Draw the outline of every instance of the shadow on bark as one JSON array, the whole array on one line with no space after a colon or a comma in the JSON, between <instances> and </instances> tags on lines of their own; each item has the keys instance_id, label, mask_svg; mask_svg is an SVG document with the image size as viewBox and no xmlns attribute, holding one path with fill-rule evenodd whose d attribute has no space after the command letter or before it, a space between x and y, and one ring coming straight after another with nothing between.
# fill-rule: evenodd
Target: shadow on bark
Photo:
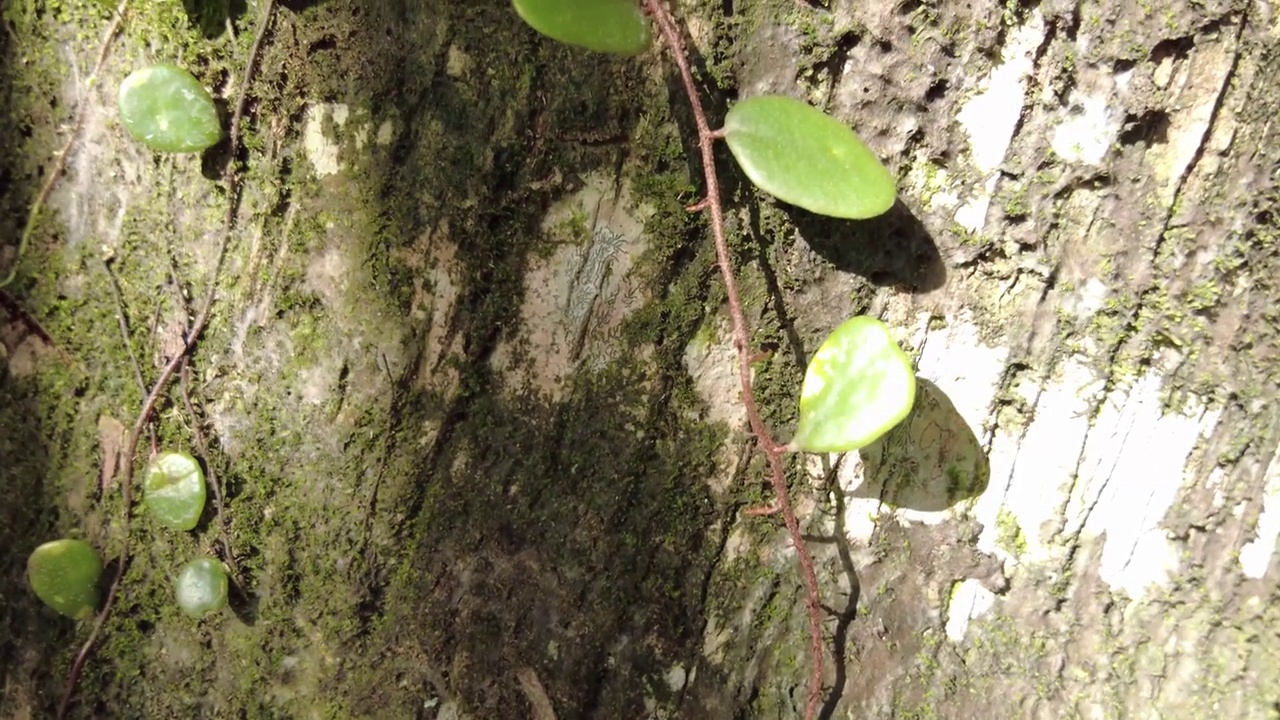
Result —
<instances>
[{"instance_id":1,"label":"shadow on bark","mask_svg":"<svg viewBox=\"0 0 1280 720\"><path fill-rule=\"evenodd\" d=\"M183 0L183 6L192 27L198 28L205 38L210 39L217 37L225 33L228 27L228 22L237 20L246 10L246 0Z\"/></svg>"},{"instance_id":2,"label":"shadow on bark","mask_svg":"<svg viewBox=\"0 0 1280 720\"><path fill-rule=\"evenodd\" d=\"M898 200L888 212L878 217L859 221L844 220L816 215L792 206L785 206L790 219L813 251L841 271L859 275L876 286L891 287L909 292L928 292L944 286L947 276L945 267L936 244L922 223L902 201Z\"/></svg>"},{"instance_id":3,"label":"shadow on bark","mask_svg":"<svg viewBox=\"0 0 1280 720\"><path fill-rule=\"evenodd\" d=\"M0 367L0 487L4 488L5 502L0 503L0 581L4 589L0 594L0 631L0 688L28 685L29 679L20 675L49 665L53 654L59 652L71 636L75 623L60 618L45 608L30 590L26 576L26 558L38 544L57 537L53 511L46 499L45 479L49 465L44 426L38 408L39 387L33 376L15 378L6 367ZM10 717L35 708L8 707L11 696L0 693L0 716ZM5 316L3 332L4 346L11 354L16 322Z\"/></svg>"},{"instance_id":4,"label":"shadow on bark","mask_svg":"<svg viewBox=\"0 0 1280 720\"><path fill-rule=\"evenodd\" d=\"M865 480L854 493L855 497L876 499L894 507L922 511L940 511L985 492L990 478L990 462L980 443L967 423L944 392L928 380L918 379L916 403L908 418L884 436L861 451Z\"/></svg>"}]
</instances>

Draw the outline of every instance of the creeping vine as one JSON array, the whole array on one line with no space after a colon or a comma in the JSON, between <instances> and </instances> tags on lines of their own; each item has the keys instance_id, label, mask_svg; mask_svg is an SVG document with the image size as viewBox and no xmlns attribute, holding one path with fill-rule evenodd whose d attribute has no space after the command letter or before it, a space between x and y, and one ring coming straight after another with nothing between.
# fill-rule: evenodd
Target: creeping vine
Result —
<instances>
[{"instance_id":1,"label":"creeping vine","mask_svg":"<svg viewBox=\"0 0 1280 720\"><path fill-rule=\"evenodd\" d=\"M750 336L726 238L723 207L720 200L719 181L714 160L714 141L724 135L711 129L701 102L679 32L672 17L660 0L646 0L646 9L656 22L678 68L695 120L706 188L706 198L689 208L693 211L704 210L709 214L718 267L724 284L732 327L733 342L737 352L741 396L752 432L768 460L772 488L776 498L776 506L757 510L755 514L780 513L799 558L805 582L812 663L806 706L806 718L814 717L820 700L824 657L821 625L822 619L821 601L813 559L802 536L798 520L791 504L782 459L787 447L778 443L766 426L754 397L752 381Z\"/></svg>"},{"instance_id":2,"label":"creeping vine","mask_svg":"<svg viewBox=\"0 0 1280 720\"><path fill-rule=\"evenodd\" d=\"M789 96L765 95L739 100L728 112L723 126L713 130L703 106L677 21L663 0L582 0L513 0L514 9L533 29L556 40L600 52L637 56L651 43L650 21L674 61L694 118L706 196L687 209L707 212L718 266L726 294L744 409L756 446L765 454L775 503L746 511L749 516L780 514L799 559L804 581L811 661L804 717L815 718L821 698L824 658L822 633L823 611L814 560L805 543L787 486L783 458L788 451L844 452L865 447L904 419L914 403L916 385L913 365L880 320L866 316L850 318L832 331L809 361L801 391L799 422L791 442L778 443L764 421L753 392L751 335L728 246L724 210L714 155L715 141L724 140L749 181L775 198L818 214L847 219L863 219L886 213L896 200L896 182L872 152L843 123Z\"/></svg>"},{"instance_id":3,"label":"creeping vine","mask_svg":"<svg viewBox=\"0 0 1280 720\"><path fill-rule=\"evenodd\" d=\"M229 160L224 170L222 180L227 192L226 206L218 252L198 314L185 335L182 348L170 359L152 386L126 438L123 453L125 459L120 483L122 506L122 541L115 574L109 587L102 609L97 613L91 631L75 656L69 671L57 713L59 720L66 717L80 677L105 623L113 610L130 558L130 539L132 522L133 484L138 446L160 399L167 393L170 383L186 365L188 357L197 344L209 322L215 301L217 284L233 233L239 204L241 131L248 97L248 91L262 44L272 18L274 0L265 0L255 38L248 55L230 126ZM121 0L99 60L100 66L106 55L106 45L115 34L127 9L128 0ZM64 157L72 146L69 141L59 157Z\"/></svg>"}]
</instances>

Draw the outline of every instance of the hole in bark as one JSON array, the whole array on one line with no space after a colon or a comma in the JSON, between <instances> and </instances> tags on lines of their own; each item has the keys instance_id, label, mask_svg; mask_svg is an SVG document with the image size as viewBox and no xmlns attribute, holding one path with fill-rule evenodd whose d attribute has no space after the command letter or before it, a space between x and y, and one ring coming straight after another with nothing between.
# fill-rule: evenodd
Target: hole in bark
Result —
<instances>
[{"instance_id":1,"label":"hole in bark","mask_svg":"<svg viewBox=\"0 0 1280 720\"><path fill-rule=\"evenodd\" d=\"M1119 139L1122 145L1133 145L1142 144L1148 146L1167 142L1170 123L1168 114L1160 110L1150 110L1139 115L1130 115L1126 117Z\"/></svg>"},{"instance_id":2,"label":"hole in bark","mask_svg":"<svg viewBox=\"0 0 1280 720\"><path fill-rule=\"evenodd\" d=\"M944 79L939 79L932 83L926 92L925 98L927 102L932 103L942 100L949 88L949 83Z\"/></svg>"},{"instance_id":3,"label":"hole in bark","mask_svg":"<svg viewBox=\"0 0 1280 720\"><path fill-rule=\"evenodd\" d=\"M1179 60L1186 59L1194 45L1193 39L1189 37L1165 39L1155 45L1150 54L1151 62L1159 63L1169 58Z\"/></svg>"}]
</instances>

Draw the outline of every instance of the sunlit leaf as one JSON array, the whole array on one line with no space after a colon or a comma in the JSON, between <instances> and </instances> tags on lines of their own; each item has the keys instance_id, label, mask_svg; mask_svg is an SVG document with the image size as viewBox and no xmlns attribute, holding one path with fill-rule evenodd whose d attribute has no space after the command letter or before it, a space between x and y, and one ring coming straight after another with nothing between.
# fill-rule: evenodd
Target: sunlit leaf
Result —
<instances>
[{"instance_id":1,"label":"sunlit leaf","mask_svg":"<svg viewBox=\"0 0 1280 720\"><path fill-rule=\"evenodd\" d=\"M844 452L858 449L873 442L904 419L915 403L916 381L911 360L893 339L884 323L873 317L859 316L846 321L828 336L810 362L803 380L798 427L792 444L796 449L813 452Z\"/></svg>"},{"instance_id":2,"label":"sunlit leaf","mask_svg":"<svg viewBox=\"0 0 1280 720\"><path fill-rule=\"evenodd\" d=\"M728 112L724 128L726 141L733 155L749 179L762 190L786 202L818 214L847 219L864 219L882 214L894 206L897 184L882 163L852 130L834 118L807 104L785 96L767 95L754 97L738 103Z\"/></svg>"},{"instance_id":3,"label":"sunlit leaf","mask_svg":"<svg viewBox=\"0 0 1280 720\"><path fill-rule=\"evenodd\" d=\"M27 566L28 578L34 592L44 603L61 614L81 620L91 617L95 611L100 598L99 580L103 567L101 558L93 547L84 541L75 539L61 539L42 544L30 554Z\"/></svg>"},{"instance_id":4,"label":"sunlit leaf","mask_svg":"<svg viewBox=\"0 0 1280 720\"><path fill-rule=\"evenodd\" d=\"M513 0L514 9L526 23L539 32L558 41L600 52L628 55L638 54L649 46L651 39L650 25L638 7L636 0Z\"/></svg>"},{"instance_id":5,"label":"sunlit leaf","mask_svg":"<svg viewBox=\"0 0 1280 720\"><path fill-rule=\"evenodd\" d=\"M206 490L203 472L197 461L187 453L165 452L155 456L147 468L144 484L144 503L160 523L175 530L190 530L195 527L203 511L206 500Z\"/></svg>"},{"instance_id":6,"label":"sunlit leaf","mask_svg":"<svg viewBox=\"0 0 1280 720\"><path fill-rule=\"evenodd\" d=\"M219 610L226 605L228 589L228 578L220 562L212 558L204 557L189 562L183 566L175 583L176 600L185 613L194 618L199 618L208 613Z\"/></svg>"},{"instance_id":7,"label":"sunlit leaf","mask_svg":"<svg viewBox=\"0 0 1280 720\"><path fill-rule=\"evenodd\" d=\"M185 69L169 64L160 64L133 71L121 84L118 97L120 117L127 131L136 139L154 150L165 152L200 152L217 143L222 135L222 128L216 107L210 95L194 76Z\"/></svg>"}]
</instances>

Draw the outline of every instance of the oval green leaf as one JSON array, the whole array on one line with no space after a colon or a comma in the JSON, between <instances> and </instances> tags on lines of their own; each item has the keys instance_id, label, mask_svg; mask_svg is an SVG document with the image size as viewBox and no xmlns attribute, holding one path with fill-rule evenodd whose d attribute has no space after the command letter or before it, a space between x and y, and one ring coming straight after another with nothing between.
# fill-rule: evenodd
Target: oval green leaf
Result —
<instances>
[{"instance_id":1,"label":"oval green leaf","mask_svg":"<svg viewBox=\"0 0 1280 720\"><path fill-rule=\"evenodd\" d=\"M650 45L651 35L649 23L640 10L635 0L513 0L514 9L526 23L540 33L561 42L599 52L627 55L635 55L645 50Z\"/></svg>"},{"instance_id":2,"label":"oval green leaf","mask_svg":"<svg viewBox=\"0 0 1280 720\"><path fill-rule=\"evenodd\" d=\"M190 561L182 568L175 582L175 593L177 602L184 612L190 616L197 619L210 612L218 611L226 605L228 590L228 578L220 562L206 557Z\"/></svg>"},{"instance_id":3,"label":"oval green leaf","mask_svg":"<svg viewBox=\"0 0 1280 720\"><path fill-rule=\"evenodd\" d=\"M60 539L40 545L29 556L27 568L29 581L36 595L47 605L61 614L80 620L90 618L96 610L100 597L99 580L103 566L101 558L91 545L81 540L71 539Z\"/></svg>"},{"instance_id":4,"label":"oval green leaf","mask_svg":"<svg viewBox=\"0 0 1280 720\"><path fill-rule=\"evenodd\" d=\"M877 216L891 209L896 199L896 182L880 161L852 130L831 116L803 102L785 96L767 95L740 101L728 112L724 129L725 139L733 155L749 179L758 187L779 199L817 214L846 219L863 219Z\"/></svg>"},{"instance_id":5,"label":"oval green leaf","mask_svg":"<svg viewBox=\"0 0 1280 720\"><path fill-rule=\"evenodd\" d=\"M127 131L136 139L154 150L165 152L200 152L217 143L222 135L222 128L216 107L210 95L194 76L185 69L169 64L160 64L134 71L121 84L118 97L120 117Z\"/></svg>"},{"instance_id":6,"label":"oval green leaf","mask_svg":"<svg viewBox=\"0 0 1280 720\"><path fill-rule=\"evenodd\" d=\"M172 529L186 531L195 527L203 511L206 500L206 488L202 470L196 459L185 453L166 452L156 455L148 465L144 483L144 503L160 523Z\"/></svg>"},{"instance_id":7,"label":"oval green leaf","mask_svg":"<svg viewBox=\"0 0 1280 720\"><path fill-rule=\"evenodd\" d=\"M797 449L812 452L845 452L862 448L879 438L905 418L915 402L916 382L911 360L893 339L884 323L870 316L858 316L844 322L827 337L810 362L803 380L798 427L791 445Z\"/></svg>"}]
</instances>

